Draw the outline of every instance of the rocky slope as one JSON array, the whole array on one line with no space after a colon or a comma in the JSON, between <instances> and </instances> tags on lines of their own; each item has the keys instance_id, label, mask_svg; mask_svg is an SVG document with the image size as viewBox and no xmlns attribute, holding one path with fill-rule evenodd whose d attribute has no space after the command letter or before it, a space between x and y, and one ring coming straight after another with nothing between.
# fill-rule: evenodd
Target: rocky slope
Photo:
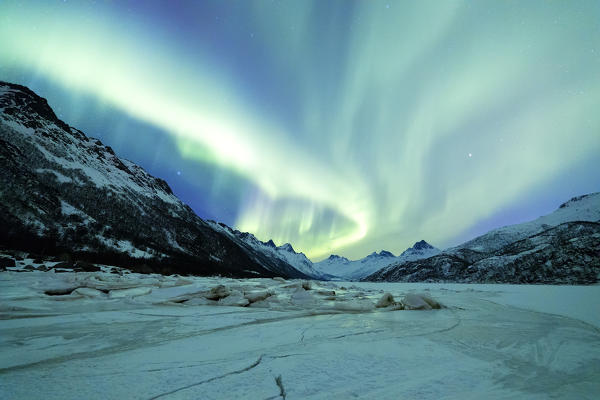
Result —
<instances>
[{"instance_id":1,"label":"rocky slope","mask_svg":"<svg viewBox=\"0 0 600 400\"><path fill-rule=\"evenodd\" d=\"M199 275L308 277L285 260L226 233L201 219L174 195L166 182L149 174L136 164L118 157L111 148L59 120L45 100L23 86L0 82L0 227L0 246L7 250L19 250L44 256L54 256L70 262L78 260L124 266L143 272L186 273Z\"/></svg>"},{"instance_id":2,"label":"rocky slope","mask_svg":"<svg viewBox=\"0 0 600 400\"><path fill-rule=\"evenodd\" d=\"M344 257L333 255L322 261L313 264L314 268L320 272L336 279L353 280L359 280L391 264L395 264L401 262L415 260L432 256L439 253L439 249L432 246L422 239L412 247L405 250L400 256L396 256L391 252L383 250L378 253L374 252L362 259L352 261Z\"/></svg>"},{"instance_id":3,"label":"rocky slope","mask_svg":"<svg viewBox=\"0 0 600 400\"><path fill-rule=\"evenodd\" d=\"M600 192L574 198L560 206L555 212L526 223L499 228L456 247L446 250L436 256L416 261L396 263L365 278L369 281L438 282L517 283L586 284L597 282L600 277Z\"/></svg>"},{"instance_id":4,"label":"rocky slope","mask_svg":"<svg viewBox=\"0 0 600 400\"><path fill-rule=\"evenodd\" d=\"M225 224L210 220L206 221L217 230L224 232L234 240L240 240L252 247L275 258L279 259L293 266L294 268L308 276L318 279L327 280L331 277L315 269L312 263L303 252L298 253L294 250L292 245L288 243L277 247L272 240L265 242L259 240L253 234L233 229Z\"/></svg>"}]
</instances>

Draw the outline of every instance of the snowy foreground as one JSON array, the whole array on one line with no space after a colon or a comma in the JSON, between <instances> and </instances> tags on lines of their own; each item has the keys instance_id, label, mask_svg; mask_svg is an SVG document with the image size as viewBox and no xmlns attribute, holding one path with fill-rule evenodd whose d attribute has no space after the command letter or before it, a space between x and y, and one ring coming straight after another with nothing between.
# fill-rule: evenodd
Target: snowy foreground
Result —
<instances>
[{"instance_id":1,"label":"snowy foreground","mask_svg":"<svg viewBox=\"0 0 600 400\"><path fill-rule=\"evenodd\" d=\"M597 398L600 388L600 286L581 287L486 285L310 282L263 279L241 280L218 278L165 277L157 275L90 273L18 272L0 272L0 399L232 399L376 398L380 399L501 398ZM435 310L435 299L445 306Z\"/></svg>"}]
</instances>

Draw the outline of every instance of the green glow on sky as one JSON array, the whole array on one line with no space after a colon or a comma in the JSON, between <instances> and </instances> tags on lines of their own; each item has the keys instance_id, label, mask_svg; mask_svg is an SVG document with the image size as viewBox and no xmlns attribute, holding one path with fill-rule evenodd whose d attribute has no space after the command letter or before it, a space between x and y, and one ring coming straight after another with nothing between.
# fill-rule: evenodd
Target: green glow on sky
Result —
<instances>
[{"instance_id":1,"label":"green glow on sky","mask_svg":"<svg viewBox=\"0 0 600 400\"><path fill-rule=\"evenodd\" d=\"M231 13L242 14L261 53L256 56L273 74L273 82L288 82L279 95L293 121L256 100L264 96L246 89L239 81L258 79L256 71L238 66L236 75L224 67L219 52L193 40L157 23L146 14L120 19L114 8L62 7L50 2L33 3L27 7L11 1L0 3L0 61L3 67L28 69L76 93L89 94L131 116L165 130L173 138L182 156L244 177L259 189L243 197L235 226L264 240L271 238L278 244L289 242L315 260L336 252L354 259L383 248L396 252L423 238L439 246L452 243L460 233L541 188L560 186L555 177L600 154L600 7L597 2L435 1L403 2L369 1L329 3L323 18L321 1L249 2L241 10L231 2ZM240 49L221 49L233 53Z\"/></svg>"}]
</instances>

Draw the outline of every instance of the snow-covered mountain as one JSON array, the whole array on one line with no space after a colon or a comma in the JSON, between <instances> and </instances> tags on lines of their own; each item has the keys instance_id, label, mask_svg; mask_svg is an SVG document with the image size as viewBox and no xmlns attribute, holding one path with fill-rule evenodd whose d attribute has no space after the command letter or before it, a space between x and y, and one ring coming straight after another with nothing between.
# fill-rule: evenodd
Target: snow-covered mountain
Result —
<instances>
[{"instance_id":1,"label":"snow-covered mountain","mask_svg":"<svg viewBox=\"0 0 600 400\"><path fill-rule=\"evenodd\" d=\"M427 258L437 254L441 251L440 250L432 246L424 240L420 240L422 241L417 242L411 247L405 250L398 258L408 261L411 260L415 260L423 258Z\"/></svg>"},{"instance_id":2,"label":"snow-covered mountain","mask_svg":"<svg viewBox=\"0 0 600 400\"><path fill-rule=\"evenodd\" d=\"M580 221L596 222L600 220L600 192L576 197L560 205L558 209L548 215L540 217L532 221L514 225L507 226L496 229L453 248L448 249L445 251L454 254L467 250L482 252L489 252L497 250L507 245L517 241L542 232L550 228L567 222Z\"/></svg>"},{"instance_id":3,"label":"snow-covered mountain","mask_svg":"<svg viewBox=\"0 0 600 400\"><path fill-rule=\"evenodd\" d=\"M60 258L70 261L81 260L124 266L138 271L172 273L187 273L199 275L308 277L288 263L286 259L231 235L200 218L174 195L166 182L149 174L140 166L118 157L110 147L59 120L45 100L24 86L0 82L0 214L0 247Z\"/></svg>"},{"instance_id":4,"label":"snow-covered mountain","mask_svg":"<svg viewBox=\"0 0 600 400\"><path fill-rule=\"evenodd\" d=\"M437 281L507 283L575 283L584 284L597 282L600 276L600 192L576 197L563 204L554 212L530 222L508 226L496 229L456 247L448 249L436 256L416 261L395 263L365 278L371 281Z\"/></svg>"},{"instance_id":5,"label":"snow-covered mountain","mask_svg":"<svg viewBox=\"0 0 600 400\"><path fill-rule=\"evenodd\" d=\"M390 251L383 250L378 253L374 252L362 259L352 261L344 257L333 255L322 261L313 264L314 268L318 271L324 274L330 275L338 279L351 280L358 280L372 274L388 265L400 262L415 260L432 256L437 254L441 251L422 240L414 244L414 246L407 249L399 256L395 256Z\"/></svg>"},{"instance_id":6,"label":"snow-covered mountain","mask_svg":"<svg viewBox=\"0 0 600 400\"><path fill-rule=\"evenodd\" d=\"M241 232L230 227L225 224L209 220L207 222L216 229L223 232L235 240L241 240L248 245L261 252L268 254L285 262L291 265L296 269L306 275L312 278L326 280L331 278L315 269L312 263L303 252L298 253L294 250L291 244L287 243L277 247L272 240L265 242L259 240L253 234L245 232Z\"/></svg>"}]
</instances>

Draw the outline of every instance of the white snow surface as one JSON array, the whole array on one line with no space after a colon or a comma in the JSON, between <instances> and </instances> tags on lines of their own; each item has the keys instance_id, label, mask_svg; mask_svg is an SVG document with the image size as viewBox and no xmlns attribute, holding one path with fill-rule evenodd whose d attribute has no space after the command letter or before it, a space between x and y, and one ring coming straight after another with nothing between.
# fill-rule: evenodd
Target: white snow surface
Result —
<instances>
[{"instance_id":1,"label":"white snow surface","mask_svg":"<svg viewBox=\"0 0 600 400\"><path fill-rule=\"evenodd\" d=\"M96 238L106 246L114 249L120 252L125 253L134 258L150 258L155 257L147 251L136 248L130 241L126 240L120 240L108 239L101 235L97 235Z\"/></svg>"},{"instance_id":2,"label":"white snow surface","mask_svg":"<svg viewBox=\"0 0 600 400\"><path fill-rule=\"evenodd\" d=\"M344 399L351 398L412 399L534 399L561 398L594 399L600 391L600 286L539 286L325 282L260 279L244 280L132 274L85 273L21 272L0 271L0 399L100 399L111 398L144 399L227 399L231 398ZM407 311L399 309L401 298L421 306L434 299L444 304L444 309ZM48 289L70 294L51 296L44 294ZM382 308L373 307L383 297Z\"/></svg>"}]
</instances>

